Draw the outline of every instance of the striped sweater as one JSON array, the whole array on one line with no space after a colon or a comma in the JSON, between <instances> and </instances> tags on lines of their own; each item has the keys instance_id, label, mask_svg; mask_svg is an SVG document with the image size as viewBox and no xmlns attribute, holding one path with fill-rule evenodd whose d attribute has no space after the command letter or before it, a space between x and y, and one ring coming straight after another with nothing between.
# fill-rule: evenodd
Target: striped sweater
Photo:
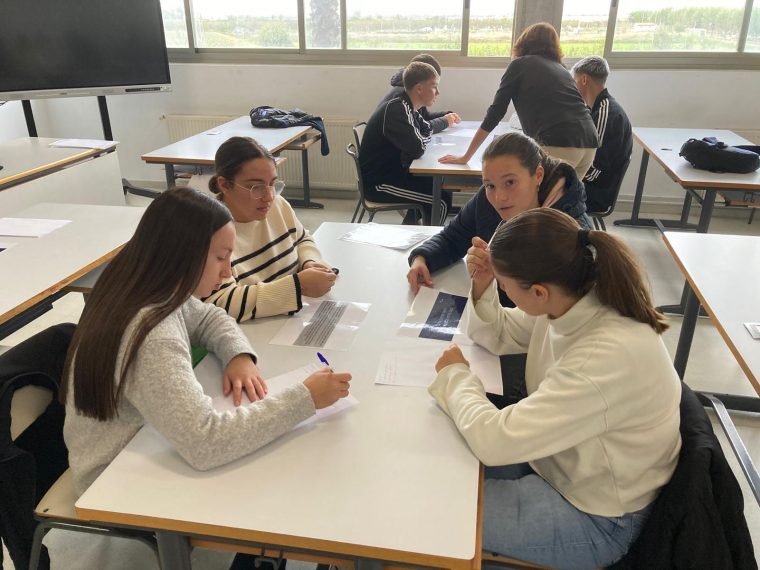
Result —
<instances>
[{"instance_id":1,"label":"striped sweater","mask_svg":"<svg viewBox=\"0 0 760 570\"><path fill-rule=\"evenodd\" d=\"M203 300L223 308L239 322L255 318L294 313L302 308L301 289L297 273L307 261L323 262L320 253L309 233L297 218L292 208L284 198L277 196L265 220L248 222L235 222L236 232L236 243L232 258L232 278Z\"/></svg>"}]
</instances>

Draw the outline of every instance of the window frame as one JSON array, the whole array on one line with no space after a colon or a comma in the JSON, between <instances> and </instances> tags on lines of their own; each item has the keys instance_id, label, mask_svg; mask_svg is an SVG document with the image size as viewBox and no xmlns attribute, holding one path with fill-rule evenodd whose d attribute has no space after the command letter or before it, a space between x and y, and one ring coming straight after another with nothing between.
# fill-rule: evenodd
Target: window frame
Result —
<instances>
[{"instance_id":1,"label":"window frame","mask_svg":"<svg viewBox=\"0 0 760 570\"><path fill-rule=\"evenodd\" d=\"M169 62L174 63L200 63L290 65L350 65L395 66L404 64L421 50L364 50L347 48L347 31L346 0L340 0L341 44L340 48L306 48L305 0L297 0L299 48L200 48L196 46L192 0L183 0L188 40L188 48L168 48ZM745 10L739 37L738 52L630 52L612 51L617 17L618 0L611 0L603 55L615 69L712 69L753 70L760 69L760 52L744 52L754 0L745 0ZM503 69L510 60L509 54L499 57L468 56L470 23L470 0L462 0L462 36L459 50L424 50L434 55L444 67ZM512 41L517 37L517 32L536 20L552 22L560 31L564 0L516 0L513 18ZM571 65L579 58L565 58L566 64ZM540 15L529 14L529 8Z\"/></svg>"}]
</instances>

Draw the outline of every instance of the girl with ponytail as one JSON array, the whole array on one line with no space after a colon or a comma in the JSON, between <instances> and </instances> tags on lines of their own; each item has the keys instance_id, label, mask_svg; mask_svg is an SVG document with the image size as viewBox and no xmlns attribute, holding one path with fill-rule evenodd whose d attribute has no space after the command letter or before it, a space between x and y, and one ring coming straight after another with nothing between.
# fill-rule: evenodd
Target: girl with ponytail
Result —
<instances>
[{"instance_id":1,"label":"girl with ponytail","mask_svg":"<svg viewBox=\"0 0 760 570\"><path fill-rule=\"evenodd\" d=\"M483 526L483 549L542 565L564 568L606 567L623 557L640 532L660 488L670 480L680 451L680 382L660 335L667 327L663 316L654 309L640 269L628 247L608 233L583 229L569 216L546 207L524 212L499 227L489 245L475 238L466 258L473 283L466 311L469 337L497 355L528 351L526 373L527 398L500 410L489 403L482 385L455 344L444 352L436 365L437 377L428 390L455 423L476 456L486 465ZM497 282L515 303L517 308L501 308L496 291Z\"/></svg>"}]
</instances>

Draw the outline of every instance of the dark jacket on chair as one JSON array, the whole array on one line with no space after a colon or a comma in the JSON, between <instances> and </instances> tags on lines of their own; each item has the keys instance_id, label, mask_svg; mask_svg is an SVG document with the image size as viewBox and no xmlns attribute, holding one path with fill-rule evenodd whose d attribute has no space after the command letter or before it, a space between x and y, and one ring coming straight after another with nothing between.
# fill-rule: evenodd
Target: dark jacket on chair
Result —
<instances>
[{"instance_id":1,"label":"dark jacket on chair","mask_svg":"<svg viewBox=\"0 0 760 570\"><path fill-rule=\"evenodd\" d=\"M694 393L684 384L680 409L682 445L678 464L671 480L662 490L655 502L653 510L641 534L626 556L612 567L616 569L658 569L673 568L714 570L719 569L757 569L751 538L744 515L744 501L740 487L728 464L702 405Z\"/></svg>"},{"instance_id":2,"label":"dark jacket on chair","mask_svg":"<svg viewBox=\"0 0 760 570\"><path fill-rule=\"evenodd\" d=\"M69 344L75 328L73 324L67 323L48 328L0 355L0 536L6 544L16 569L28 568L34 530L36 526L33 514L36 505L44 494L68 467L68 455L63 438L64 408L57 400L59 384ZM51 390L53 399L44 412L12 442L10 434L11 414L11 401L16 390L27 385L35 385ZM49 559L44 546L38 567L45 570L49 567Z\"/></svg>"}]
</instances>

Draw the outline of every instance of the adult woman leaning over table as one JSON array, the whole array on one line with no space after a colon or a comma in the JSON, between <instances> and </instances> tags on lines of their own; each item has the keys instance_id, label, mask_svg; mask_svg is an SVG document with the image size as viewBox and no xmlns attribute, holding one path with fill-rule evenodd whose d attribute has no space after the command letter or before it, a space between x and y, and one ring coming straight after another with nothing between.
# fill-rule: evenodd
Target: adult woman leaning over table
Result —
<instances>
[{"instance_id":1,"label":"adult woman leaning over table","mask_svg":"<svg viewBox=\"0 0 760 570\"><path fill-rule=\"evenodd\" d=\"M578 178L582 179L592 162L598 145L597 133L590 113L578 91L571 74L562 64L562 54L556 30L549 23L538 23L526 28L516 41L512 51L512 59L507 67L493 101L480 127L476 132L465 154L460 156L448 155L441 158L440 163L466 164L505 115L510 103L513 102L525 134L539 142L546 153L569 164L575 168Z\"/></svg>"}]
</instances>

